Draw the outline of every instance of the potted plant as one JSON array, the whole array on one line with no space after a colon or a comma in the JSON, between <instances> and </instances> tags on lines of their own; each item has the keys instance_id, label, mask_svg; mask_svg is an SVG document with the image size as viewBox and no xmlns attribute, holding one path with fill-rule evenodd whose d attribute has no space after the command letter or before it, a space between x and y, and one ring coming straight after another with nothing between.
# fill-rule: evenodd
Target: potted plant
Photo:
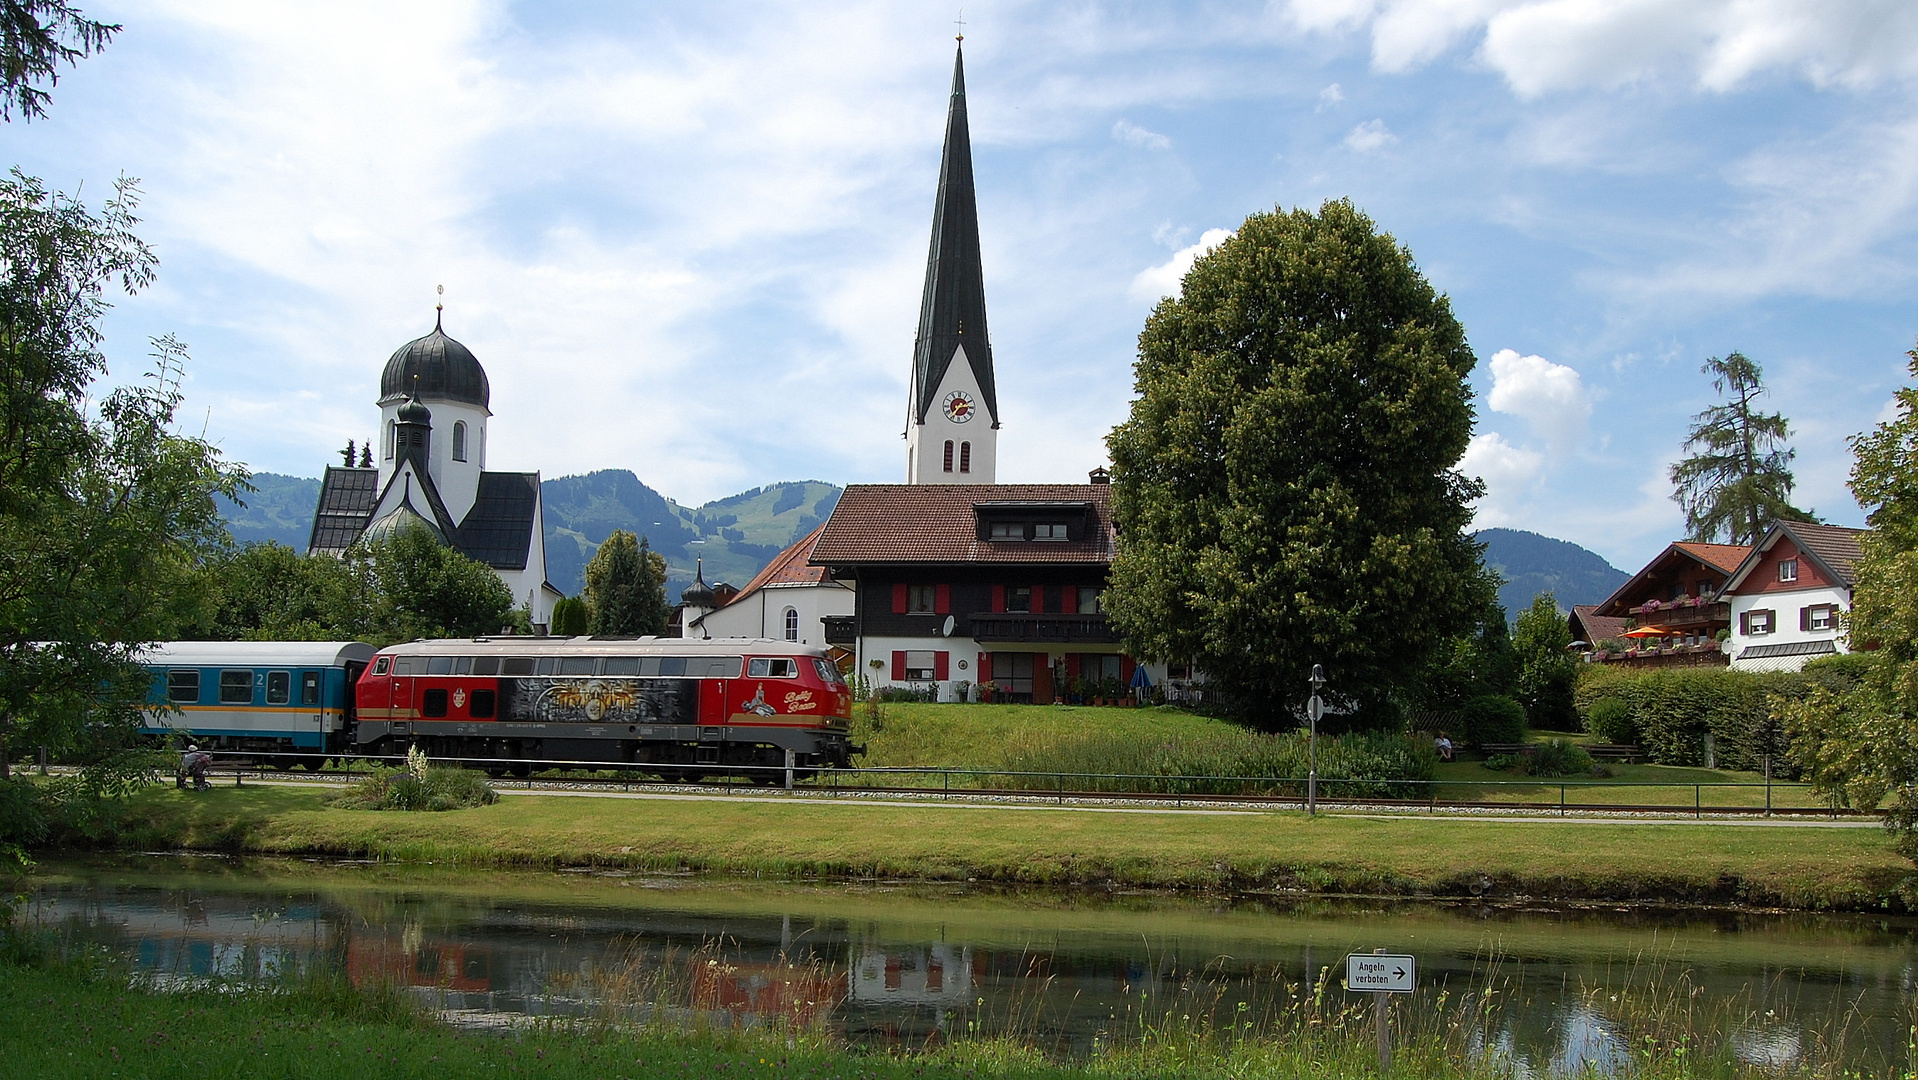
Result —
<instances>
[{"instance_id":1,"label":"potted plant","mask_svg":"<svg viewBox=\"0 0 1918 1080\"><path fill-rule=\"evenodd\" d=\"M981 680L978 684L981 701L989 703L994 701L998 686L991 680Z\"/></svg>"}]
</instances>

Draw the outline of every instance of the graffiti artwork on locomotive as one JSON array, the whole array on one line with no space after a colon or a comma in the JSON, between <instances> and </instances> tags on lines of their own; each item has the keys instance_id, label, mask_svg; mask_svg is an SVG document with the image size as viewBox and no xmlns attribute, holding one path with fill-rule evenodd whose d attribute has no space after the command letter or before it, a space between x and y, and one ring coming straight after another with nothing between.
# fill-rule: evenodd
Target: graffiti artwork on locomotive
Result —
<instances>
[{"instance_id":1,"label":"graffiti artwork on locomotive","mask_svg":"<svg viewBox=\"0 0 1918 1080\"><path fill-rule=\"evenodd\" d=\"M259 751L309 755L343 751L350 743L355 721L354 684L375 654L374 646L360 642L195 642L163 642L143 650L139 660L154 677L149 706L143 711L142 732L152 736L174 736L209 749ZM319 758L302 758L303 763L317 765Z\"/></svg>"},{"instance_id":2,"label":"graffiti artwork on locomotive","mask_svg":"<svg viewBox=\"0 0 1918 1080\"><path fill-rule=\"evenodd\" d=\"M848 739L851 693L823 648L765 639L683 639L644 637L499 637L409 642L380 651L359 681L355 744L365 753L390 755L415 744L434 757L522 763L543 760L650 766L663 775L685 777L736 771L770 783L779 768L844 767L855 751Z\"/></svg>"}]
</instances>

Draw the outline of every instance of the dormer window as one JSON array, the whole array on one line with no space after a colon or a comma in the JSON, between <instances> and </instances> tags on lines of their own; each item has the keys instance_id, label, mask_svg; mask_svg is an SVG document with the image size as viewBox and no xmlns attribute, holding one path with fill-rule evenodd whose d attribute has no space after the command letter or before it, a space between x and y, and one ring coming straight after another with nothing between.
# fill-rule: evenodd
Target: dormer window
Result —
<instances>
[{"instance_id":1,"label":"dormer window","mask_svg":"<svg viewBox=\"0 0 1918 1080\"><path fill-rule=\"evenodd\" d=\"M997 541L1021 541L1025 539L1025 525L1021 522L992 522L990 528L990 539Z\"/></svg>"},{"instance_id":2,"label":"dormer window","mask_svg":"<svg viewBox=\"0 0 1918 1080\"><path fill-rule=\"evenodd\" d=\"M1034 526L1033 540L1063 541L1068 539L1068 526L1063 523L1039 523Z\"/></svg>"},{"instance_id":3,"label":"dormer window","mask_svg":"<svg viewBox=\"0 0 1918 1080\"><path fill-rule=\"evenodd\" d=\"M1795 582L1798 578L1799 563L1796 558L1781 560L1778 564L1778 581L1783 582Z\"/></svg>"}]
</instances>

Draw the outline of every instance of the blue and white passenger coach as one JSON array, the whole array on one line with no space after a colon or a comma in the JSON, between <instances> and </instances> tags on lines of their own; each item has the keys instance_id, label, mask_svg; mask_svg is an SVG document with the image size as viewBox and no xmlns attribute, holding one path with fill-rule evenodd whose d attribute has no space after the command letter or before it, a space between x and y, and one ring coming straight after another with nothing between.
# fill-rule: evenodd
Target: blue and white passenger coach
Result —
<instances>
[{"instance_id":1,"label":"blue and white passenger coach","mask_svg":"<svg viewBox=\"0 0 1918 1080\"><path fill-rule=\"evenodd\" d=\"M140 659L153 673L152 707L146 710L142 731L157 735L184 734L204 748L315 753L344 749L355 718L354 686L377 650L362 642L166 642L150 647Z\"/></svg>"}]
</instances>

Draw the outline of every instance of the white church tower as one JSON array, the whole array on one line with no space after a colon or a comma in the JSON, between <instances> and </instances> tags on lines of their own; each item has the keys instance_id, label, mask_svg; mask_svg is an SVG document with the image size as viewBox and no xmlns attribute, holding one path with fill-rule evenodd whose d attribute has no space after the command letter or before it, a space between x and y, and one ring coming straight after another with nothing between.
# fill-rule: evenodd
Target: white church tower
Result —
<instances>
[{"instance_id":1,"label":"white church tower","mask_svg":"<svg viewBox=\"0 0 1918 1080\"><path fill-rule=\"evenodd\" d=\"M956 59L914 362L907 436L908 446L907 483L914 484L995 484L996 442L999 419L985 304L978 221L968 130L961 46Z\"/></svg>"}]
</instances>

